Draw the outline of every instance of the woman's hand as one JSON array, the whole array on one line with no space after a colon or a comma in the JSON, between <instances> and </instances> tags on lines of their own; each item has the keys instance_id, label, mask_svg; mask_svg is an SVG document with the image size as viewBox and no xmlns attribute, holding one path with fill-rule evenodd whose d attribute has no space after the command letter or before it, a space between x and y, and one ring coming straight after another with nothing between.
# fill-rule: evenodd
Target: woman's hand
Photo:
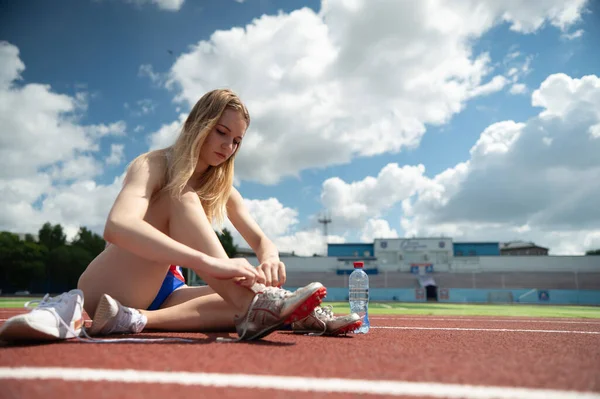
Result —
<instances>
[{"instance_id":1,"label":"woman's hand","mask_svg":"<svg viewBox=\"0 0 600 399\"><path fill-rule=\"evenodd\" d=\"M251 287L260 277L260 273L244 258L237 258L227 259L215 258L213 263L207 272L213 277L219 279L236 279L239 284L246 287Z\"/></svg>"},{"instance_id":2,"label":"woman's hand","mask_svg":"<svg viewBox=\"0 0 600 399\"><path fill-rule=\"evenodd\" d=\"M271 286L280 287L286 282L286 277L285 264L278 259L280 258L269 258L262 262L256 269L259 275L257 282L264 284L266 286Z\"/></svg>"}]
</instances>

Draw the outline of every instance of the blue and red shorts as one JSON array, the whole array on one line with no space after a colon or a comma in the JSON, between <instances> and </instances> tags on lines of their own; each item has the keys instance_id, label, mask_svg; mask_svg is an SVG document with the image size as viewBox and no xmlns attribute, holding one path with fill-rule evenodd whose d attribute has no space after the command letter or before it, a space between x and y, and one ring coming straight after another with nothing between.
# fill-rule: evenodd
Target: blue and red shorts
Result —
<instances>
[{"instance_id":1,"label":"blue and red shorts","mask_svg":"<svg viewBox=\"0 0 600 399\"><path fill-rule=\"evenodd\" d=\"M169 296L173 292L179 288L185 285L185 280L180 266L170 265L169 269L161 287L157 295L152 303L147 310L156 310L160 308L160 307Z\"/></svg>"}]
</instances>

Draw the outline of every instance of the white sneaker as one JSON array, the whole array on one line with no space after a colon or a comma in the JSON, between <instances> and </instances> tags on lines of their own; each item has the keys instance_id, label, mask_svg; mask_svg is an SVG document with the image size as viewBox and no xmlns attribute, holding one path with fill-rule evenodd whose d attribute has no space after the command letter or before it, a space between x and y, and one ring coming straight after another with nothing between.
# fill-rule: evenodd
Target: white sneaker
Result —
<instances>
[{"instance_id":1,"label":"white sneaker","mask_svg":"<svg viewBox=\"0 0 600 399\"><path fill-rule=\"evenodd\" d=\"M116 333L138 333L143 330L147 322L147 318L136 309L124 306L107 294L103 294L99 302L93 318L92 325L88 331L90 335L106 335Z\"/></svg>"},{"instance_id":2,"label":"white sneaker","mask_svg":"<svg viewBox=\"0 0 600 399\"><path fill-rule=\"evenodd\" d=\"M38 302L38 306L26 314L19 315L9 318L0 329L0 340L9 341L52 340L74 338L79 337L84 322L83 313L84 296L81 290L75 289L52 298L47 294L39 301L26 302L25 306Z\"/></svg>"}]
</instances>

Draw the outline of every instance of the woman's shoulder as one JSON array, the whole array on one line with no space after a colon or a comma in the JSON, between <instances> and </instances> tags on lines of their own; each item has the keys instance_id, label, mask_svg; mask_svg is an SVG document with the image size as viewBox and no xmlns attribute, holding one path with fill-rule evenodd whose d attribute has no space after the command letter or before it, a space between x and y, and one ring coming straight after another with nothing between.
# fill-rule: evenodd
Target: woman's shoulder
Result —
<instances>
[{"instance_id":1,"label":"woman's shoulder","mask_svg":"<svg viewBox=\"0 0 600 399\"><path fill-rule=\"evenodd\" d=\"M128 166L125 181L131 181L131 179L138 180L140 179L145 180L149 180L154 186L162 186L167 168L167 162L163 150L158 150L156 151L151 151L140 155L133 160Z\"/></svg>"},{"instance_id":2,"label":"woman's shoulder","mask_svg":"<svg viewBox=\"0 0 600 399\"><path fill-rule=\"evenodd\" d=\"M230 188L228 195L228 205L232 205L239 204L243 202L243 198L239 191L232 185Z\"/></svg>"},{"instance_id":3,"label":"woman's shoulder","mask_svg":"<svg viewBox=\"0 0 600 399\"><path fill-rule=\"evenodd\" d=\"M151 171L164 170L167 165L167 156L165 150L157 150L144 153L135 158L130 164L129 169L134 168L143 168L153 170Z\"/></svg>"}]
</instances>

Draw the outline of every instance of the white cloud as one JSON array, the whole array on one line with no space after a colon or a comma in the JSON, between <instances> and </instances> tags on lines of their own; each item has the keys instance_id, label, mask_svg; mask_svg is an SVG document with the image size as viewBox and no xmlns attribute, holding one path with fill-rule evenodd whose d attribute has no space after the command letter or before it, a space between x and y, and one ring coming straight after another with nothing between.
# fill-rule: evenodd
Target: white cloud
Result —
<instances>
[{"instance_id":1,"label":"white cloud","mask_svg":"<svg viewBox=\"0 0 600 399\"><path fill-rule=\"evenodd\" d=\"M41 208L37 213L38 224L35 226L38 230L46 220L61 224L72 233L69 238L72 238L80 226L85 226L101 234L108 214L117 195L121 188L124 174L116 178L110 185L99 185L91 180L81 180L67 186L55 186L49 193L47 198L43 200Z\"/></svg>"},{"instance_id":2,"label":"white cloud","mask_svg":"<svg viewBox=\"0 0 600 399\"><path fill-rule=\"evenodd\" d=\"M85 126L84 128L86 132L91 138L96 139L106 136L124 136L126 129L126 123L123 121L118 121L108 125L102 124Z\"/></svg>"},{"instance_id":3,"label":"white cloud","mask_svg":"<svg viewBox=\"0 0 600 399\"><path fill-rule=\"evenodd\" d=\"M498 153L504 153L508 152L512 145L518 138L525 124L512 121L505 121L496 123L486 128L474 146L471 148L470 153L473 159L482 158L489 154Z\"/></svg>"},{"instance_id":4,"label":"white cloud","mask_svg":"<svg viewBox=\"0 0 600 399\"><path fill-rule=\"evenodd\" d=\"M325 1L319 14L307 8L273 16L262 16L245 27L213 32L209 40L199 42L176 60L170 71L167 86L177 92L176 100L192 106L203 93L217 87L232 87L249 106L252 122L242 150L238 156L239 177L271 184L286 176L296 175L304 169L347 163L356 157L398 152L418 145L427 126L447 123L473 96L489 94L504 88L509 80L500 74L488 79L494 68L487 53L473 53L474 40L502 21L507 21L513 30L530 33L540 28L545 21L561 29L576 23L584 3L580 0L567 4L558 1L534 2L523 1L446 4L434 1L375 3L357 0L351 2ZM257 157L264 161L257 165Z\"/></svg>"},{"instance_id":5,"label":"white cloud","mask_svg":"<svg viewBox=\"0 0 600 399\"><path fill-rule=\"evenodd\" d=\"M154 72L152 65L148 64L141 64L138 71L138 76L143 77L148 77L151 81L153 83L157 85L163 84L164 82L164 78L161 74Z\"/></svg>"},{"instance_id":6,"label":"white cloud","mask_svg":"<svg viewBox=\"0 0 600 399\"><path fill-rule=\"evenodd\" d=\"M131 115L137 117L138 117L152 113L156 110L157 105L152 99L148 99L137 100L136 104L137 108L135 110L128 104L130 103L125 103L124 106L126 109L131 110Z\"/></svg>"},{"instance_id":7,"label":"white cloud","mask_svg":"<svg viewBox=\"0 0 600 399\"><path fill-rule=\"evenodd\" d=\"M532 72L531 63L534 58L534 55L524 55L517 51L507 53L503 60L503 65L506 69L507 85L510 84L509 93L514 95L519 94L525 94L528 90L526 85L518 81Z\"/></svg>"},{"instance_id":8,"label":"white cloud","mask_svg":"<svg viewBox=\"0 0 600 399\"><path fill-rule=\"evenodd\" d=\"M107 124L85 125L80 124L81 115L87 108L87 94L79 92L73 97L53 92L50 86L37 83L17 84L25 67L19 56L18 47L6 42L0 42L0 116L0 208L4 210L0 216L0 230L36 233L44 222L60 223L75 233L80 225L98 228L102 225L118 189L117 182L107 186L97 185L90 180L102 172L102 164L95 159L94 154L99 151L99 141L109 136L119 136L125 134L126 124L121 121Z\"/></svg>"},{"instance_id":9,"label":"white cloud","mask_svg":"<svg viewBox=\"0 0 600 399\"><path fill-rule=\"evenodd\" d=\"M283 206L276 198L270 198L266 200L252 200L246 199L245 204L248 209L250 214L255 218L267 236L271 237L275 237L288 234L293 226L298 223L298 215L297 211Z\"/></svg>"},{"instance_id":10,"label":"white cloud","mask_svg":"<svg viewBox=\"0 0 600 399\"><path fill-rule=\"evenodd\" d=\"M377 238L397 238L399 233L394 229L390 228L389 224L386 220L382 219L369 219L366 224L362 232L360 239L364 242L371 242Z\"/></svg>"},{"instance_id":11,"label":"white cloud","mask_svg":"<svg viewBox=\"0 0 600 399\"><path fill-rule=\"evenodd\" d=\"M5 41L0 41L0 65L3 65L0 69L0 89L5 90L10 88L14 81L21 80L21 73L24 71L25 67L24 63L19 59L19 51L17 47L12 45Z\"/></svg>"},{"instance_id":12,"label":"white cloud","mask_svg":"<svg viewBox=\"0 0 600 399\"><path fill-rule=\"evenodd\" d=\"M350 162L355 157L397 152L418 145L427 126L447 123L475 95L483 95L518 85L516 79L529 71L530 58L515 72L497 70L488 53L474 53L473 44L496 24L507 21L513 31L532 33L548 22L564 32L578 21L585 1L561 2L553 0L543 1L471 2L449 5L435 1L375 3L359 0L323 2L323 9L317 14L307 8L288 14L261 17L245 27L214 32L208 41L201 41L177 59L167 75L156 73L150 65L140 65L139 74L176 91L176 101L189 109L203 93L216 87L232 87L250 107L252 122L237 164L238 177L270 184L305 169ZM96 172L92 155L98 151L100 138L125 133L126 127L123 122L90 126L80 125L78 116L87 106L86 92L70 96L53 93L48 85L32 84L16 87L25 68L14 45L2 44L0 48L0 173L1 206L9 211L0 218L0 226L9 230L37 228L45 221L62 222L72 230L77 225L101 226L120 185L119 179L106 187L90 181ZM332 210L343 228L359 228L364 236L398 233L382 219L384 214L399 203L407 216L401 223L405 232L438 228L464 237L466 228L444 214L479 174L499 175L501 161L513 155L521 142L533 135L531 122L521 126L515 122L488 127L472 151L473 158L430 179L424 176L424 167L387 165L378 176L351 183L332 178L323 184L323 203ZM298 231L298 212L274 200L247 202L251 212L281 249L311 254L324 244L319 229ZM535 92L531 102L544 108L548 118L560 114L568 120L570 109L554 103L544 90L582 91L559 81ZM187 115L181 114L177 120L164 125L149 137L149 148L154 149L172 145ZM565 147L564 138L540 118L539 125L550 130L532 140L549 151ZM560 158L560 154L539 152L543 156L525 165L532 179L541 177L537 163ZM181 9L184 0L153 1L159 8L174 11ZM529 234L539 232L542 219L530 218L513 226L531 226ZM597 130L592 123L584 129L587 139L594 144ZM507 229L505 222L484 220L479 226ZM563 169L545 171L565 186ZM579 180L592 172L588 164L575 171ZM556 235L575 248L574 239ZM87 162L77 175L77 161ZM580 242L590 241L594 235L583 235ZM108 159L120 157L115 148ZM399 187L386 185L388 181L400 182ZM345 240L340 236L330 236L328 240ZM429 220L442 220L432 227ZM151 1L132 0L142 5ZM585 155L576 161L585 163Z\"/></svg>"},{"instance_id":13,"label":"white cloud","mask_svg":"<svg viewBox=\"0 0 600 399\"><path fill-rule=\"evenodd\" d=\"M499 91L503 89L509 81L503 76L499 75L493 78L492 80L487 83L477 87L470 92L470 97L483 96L491 94Z\"/></svg>"},{"instance_id":14,"label":"white cloud","mask_svg":"<svg viewBox=\"0 0 600 399\"><path fill-rule=\"evenodd\" d=\"M600 80L596 75L575 79L563 74L556 74L548 77L532 95L533 104L544 108L538 116L524 123L505 121L489 126L471 150L471 159L462 165L460 174L455 167L433 178L434 184L426 185L416 196L405 201L402 225L407 235L450 235L457 239L488 239L504 241L515 239L533 240L542 245L549 246L554 254L567 253L582 253L592 238L599 234L600 212L595 199L600 197L600 186L592 183L600 179L600 142L590 137L589 130L600 122Z\"/></svg>"},{"instance_id":15,"label":"white cloud","mask_svg":"<svg viewBox=\"0 0 600 399\"><path fill-rule=\"evenodd\" d=\"M511 30L524 33L531 33L539 29L547 20L552 25L563 31L572 25L580 21L582 12L588 0L572 0L567 2L560 0L536 1L537 2L515 0L495 3L491 6L500 9L504 9L502 13L502 18L511 24Z\"/></svg>"},{"instance_id":16,"label":"white cloud","mask_svg":"<svg viewBox=\"0 0 600 399\"><path fill-rule=\"evenodd\" d=\"M584 240L583 245L586 250L593 250L600 249L600 231L598 231L587 234Z\"/></svg>"},{"instance_id":17,"label":"white cloud","mask_svg":"<svg viewBox=\"0 0 600 399\"><path fill-rule=\"evenodd\" d=\"M148 137L149 146L150 146L149 150L154 150L168 147L173 144L180 133L184 123L187 116L186 114L179 114L179 120L173 122L169 124L162 125L157 132L151 133Z\"/></svg>"},{"instance_id":18,"label":"white cloud","mask_svg":"<svg viewBox=\"0 0 600 399\"><path fill-rule=\"evenodd\" d=\"M509 89L510 94L523 94L527 93L527 87L526 85L521 83L517 83L512 85L510 91Z\"/></svg>"},{"instance_id":19,"label":"white cloud","mask_svg":"<svg viewBox=\"0 0 600 399\"><path fill-rule=\"evenodd\" d=\"M275 243L280 250L280 251L291 252L293 251L296 255L305 256L311 256L314 254L322 255L326 254L327 248L326 243L340 243L345 242L343 237L333 235L329 235L326 241L320 229L313 229L311 230L299 231L291 235L282 236L275 239Z\"/></svg>"},{"instance_id":20,"label":"white cloud","mask_svg":"<svg viewBox=\"0 0 600 399\"><path fill-rule=\"evenodd\" d=\"M309 256L315 253L323 254L326 249L325 239L319 229L310 229L302 231L297 231L298 219L298 211L284 206L275 197L264 200L243 199L250 214L269 238L274 242L280 252L293 252L298 255ZM235 243L242 247L249 248L248 244L234 227L228 219L223 227L231 231ZM343 238L338 236L331 235L328 242L343 242Z\"/></svg>"},{"instance_id":21,"label":"white cloud","mask_svg":"<svg viewBox=\"0 0 600 399\"><path fill-rule=\"evenodd\" d=\"M137 6L141 6L147 3L151 3L157 5L160 10L170 11L174 12L180 10L185 0L124 0L130 3L136 4Z\"/></svg>"},{"instance_id":22,"label":"white cloud","mask_svg":"<svg viewBox=\"0 0 600 399\"><path fill-rule=\"evenodd\" d=\"M595 139L599 139L600 137L600 124L595 124L597 125L590 126L589 130L588 130L591 137Z\"/></svg>"},{"instance_id":23,"label":"white cloud","mask_svg":"<svg viewBox=\"0 0 600 399\"><path fill-rule=\"evenodd\" d=\"M350 229L361 229L370 218L378 218L400 201L410 197L429 183L427 178L423 176L425 169L423 165L415 166L405 166L401 168L396 164L387 164L376 177L369 176L360 181L348 183L339 178L330 178L323 183L321 197L323 206L330 211L336 231Z\"/></svg>"},{"instance_id":24,"label":"white cloud","mask_svg":"<svg viewBox=\"0 0 600 399\"><path fill-rule=\"evenodd\" d=\"M580 79L573 79L565 74L555 74L548 77L532 95L532 105L545 108L545 110L539 115L544 118L563 117L574 110L574 107L586 106L585 112L590 113L596 117L600 116L600 81L597 76L592 75L583 77Z\"/></svg>"},{"instance_id":25,"label":"white cloud","mask_svg":"<svg viewBox=\"0 0 600 399\"><path fill-rule=\"evenodd\" d=\"M51 169L51 175L54 181L68 181L86 179L92 179L102 172L102 166L93 156L85 155L78 155L73 158L65 160L55 165Z\"/></svg>"},{"instance_id":26,"label":"white cloud","mask_svg":"<svg viewBox=\"0 0 600 399\"><path fill-rule=\"evenodd\" d=\"M120 144L111 144L111 151L109 156L105 159L105 163L109 165L117 165L123 162L124 158L124 145Z\"/></svg>"},{"instance_id":27,"label":"white cloud","mask_svg":"<svg viewBox=\"0 0 600 399\"><path fill-rule=\"evenodd\" d=\"M570 33L563 33L561 36L561 38L568 40L573 40L577 38L579 38L583 36L584 31L583 29L579 29L574 32Z\"/></svg>"}]
</instances>

